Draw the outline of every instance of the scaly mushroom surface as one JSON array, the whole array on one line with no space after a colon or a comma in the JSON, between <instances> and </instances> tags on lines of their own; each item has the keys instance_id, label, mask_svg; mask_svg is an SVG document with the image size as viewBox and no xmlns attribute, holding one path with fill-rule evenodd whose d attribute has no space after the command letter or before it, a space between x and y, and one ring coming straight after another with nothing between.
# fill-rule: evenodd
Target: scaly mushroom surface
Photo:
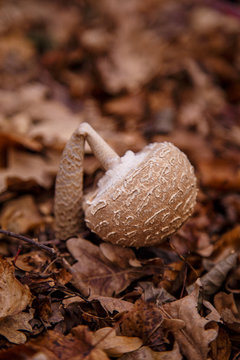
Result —
<instances>
[{"instance_id":1,"label":"scaly mushroom surface","mask_svg":"<svg viewBox=\"0 0 240 360\"><path fill-rule=\"evenodd\" d=\"M121 159L87 123L82 123L72 136L64 150L56 183L55 206L55 217L58 236L63 239L67 238L78 233L81 227L83 219L82 208L83 206L87 226L103 240L119 245L137 247L157 245L162 242L182 225L192 213L195 205L197 192L196 179L193 168L185 154L172 144L168 142L150 144L137 154L129 150ZM82 200L82 186L84 139L88 142L93 152L107 171L98 183L97 189Z\"/></svg>"}]
</instances>

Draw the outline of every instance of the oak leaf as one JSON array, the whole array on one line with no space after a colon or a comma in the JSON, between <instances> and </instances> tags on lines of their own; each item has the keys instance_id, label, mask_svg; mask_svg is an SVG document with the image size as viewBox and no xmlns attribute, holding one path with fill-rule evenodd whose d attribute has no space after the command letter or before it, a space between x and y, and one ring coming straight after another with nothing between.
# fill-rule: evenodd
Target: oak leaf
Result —
<instances>
[{"instance_id":1,"label":"oak leaf","mask_svg":"<svg viewBox=\"0 0 240 360\"><path fill-rule=\"evenodd\" d=\"M53 178L56 173L57 169L57 161L58 157L54 152L49 152L47 158L36 154L29 153L25 151L16 150L12 148L8 150L7 168L0 168L0 193L6 190L10 187L15 189L21 187L31 187L34 185L38 185L47 188L51 186L53 182Z\"/></svg>"},{"instance_id":2,"label":"oak leaf","mask_svg":"<svg viewBox=\"0 0 240 360\"><path fill-rule=\"evenodd\" d=\"M120 336L116 335L115 329L109 327L105 327L96 331L97 332L93 334L93 344L96 344L97 348L104 350L109 356L117 357L125 353L131 352L141 347L142 345L142 340L137 337Z\"/></svg>"},{"instance_id":3,"label":"oak leaf","mask_svg":"<svg viewBox=\"0 0 240 360\"><path fill-rule=\"evenodd\" d=\"M210 321L203 317L199 315L197 310L198 302L200 285L197 283L194 291L190 295L186 296L179 300L169 303L163 305L163 309L165 313L168 318L179 319L183 320L185 324L185 328L173 331L174 336L180 348L181 352L185 355L187 359L202 360L206 360L209 350L210 350L209 345L217 336L218 332L216 328L211 328L209 325ZM208 325L208 328L205 327Z\"/></svg>"},{"instance_id":4,"label":"oak leaf","mask_svg":"<svg viewBox=\"0 0 240 360\"><path fill-rule=\"evenodd\" d=\"M27 306L31 304L32 300L32 296L29 289L27 285L23 285L15 278L14 273L14 269L12 265L2 258L0 258L0 334L6 337L10 342L17 343L24 343L26 340L26 336L17 330L26 330L31 331L32 329L28 321L33 317L31 312L29 313L22 312Z\"/></svg>"},{"instance_id":5,"label":"oak leaf","mask_svg":"<svg viewBox=\"0 0 240 360\"><path fill-rule=\"evenodd\" d=\"M26 342L27 338L25 334L21 332L23 330L32 332L32 328L29 322L33 317L33 313L31 312L29 313L21 312L18 314L13 315L15 316L7 316L0 320L0 334L7 338L10 342L17 344L21 344Z\"/></svg>"},{"instance_id":6,"label":"oak leaf","mask_svg":"<svg viewBox=\"0 0 240 360\"><path fill-rule=\"evenodd\" d=\"M27 285L23 285L15 278L14 273L14 267L4 259L0 257L0 321L7 316L11 316L19 313L26 308L30 304L32 300L32 296L29 289Z\"/></svg>"},{"instance_id":7,"label":"oak leaf","mask_svg":"<svg viewBox=\"0 0 240 360\"><path fill-rule=\"evenodd\" d=\"M125 289L133 281L143 276L150 275L155 273L160 274L162 270L162 263L160 259L150 260L144 265L140 264L136 259L132 257L132 252L129 248L129 261L123 260L119 262L121 258L126 258L126 253L127 249L122 248L118 246L111 245L111 257L108 250L108 258L105 256L101 246L99 247L86 240L79 237L70 239L67 242L67 246L70 252L78 262L71 267L73 278L72 282L75 286L82 291L84 295L92 295L111 296L114 294L118 294ZM134 266L130 266L131 262Z\"/></svg>"}]
</instances>

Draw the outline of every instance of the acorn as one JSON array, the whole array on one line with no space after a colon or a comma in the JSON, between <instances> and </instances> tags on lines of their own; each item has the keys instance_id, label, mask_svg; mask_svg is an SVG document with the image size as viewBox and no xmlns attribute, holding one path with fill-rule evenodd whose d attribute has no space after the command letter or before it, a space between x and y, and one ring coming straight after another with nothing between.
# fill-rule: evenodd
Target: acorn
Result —
<instances>
[{"instance_id":1,"label":"acorn","mask_svg":"<svg viewBox=\"0 0 240 360\"><path fill-rule=\"evenodd\" d=\"M192 213L196 202L197 190L196 179L193 167L185 154L170 142L154 143L148 145L141 151L135 154L128 150L124 156L119 157L88 123L82 123L74 133L64 149L56 181L55 202L55 219L58 238L65 239L77 234L82 227L83 209L86 225L103 240L117 245L137 247L156 246L161 243L170 235L177 231ZM83 167L84 145L85 140L89 144L94 154L99 160L106 172L97 184L97 189L83 198Z\"/></svg>"}]
</instances>

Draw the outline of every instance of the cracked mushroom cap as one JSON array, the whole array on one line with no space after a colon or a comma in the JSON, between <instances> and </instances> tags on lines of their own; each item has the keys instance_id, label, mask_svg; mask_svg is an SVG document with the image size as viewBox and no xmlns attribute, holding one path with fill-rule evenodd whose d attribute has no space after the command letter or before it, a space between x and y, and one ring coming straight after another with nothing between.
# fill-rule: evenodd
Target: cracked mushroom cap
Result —
<instances>
[{"instance_id":1,"label":"cracked mushroom cap","mask_svg":"<svg viewBox=\"0 0 240 360\"><path fill-rule=\"evenodd\" d=\"M85 218L87 226L101 238L106 241L123 246L129 246L140 247L158 245L168 236L176 231L187 219L192 214L196 199L197 192L196 181L193 168L186 155L171 143L164 142L150 144L137 154L129 151L100 179L97 190L89 195L84 204Z\"/></svg>"}]
</instances>

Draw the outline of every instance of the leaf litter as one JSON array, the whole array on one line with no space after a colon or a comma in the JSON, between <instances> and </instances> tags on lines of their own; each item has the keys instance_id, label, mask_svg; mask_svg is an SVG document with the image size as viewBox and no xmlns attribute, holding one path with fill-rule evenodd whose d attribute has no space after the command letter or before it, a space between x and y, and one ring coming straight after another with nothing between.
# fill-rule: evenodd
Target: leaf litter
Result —
<instances>
[{"instance_id":1,"label":"leaf litter","mask_svg":"<svg viewBox=\"0 0 240 360\"><path fill-rule=\"evenodd\" d=\"M59 359L112 359L117 357L123 360L146 359L152 360L165 359L237 359L240 352L240 339L239 289L240 279L239 255L240 183L239 179L240 149L239 103L240 99L239 54L239 6L237 2L223 1L129 1L105 0L100 2L27 0L16 2L11 0L0 5L0 228L33 238L36 243L34 247L18 239L1 234L0 257L0 359L54 360ZM79 236L65 243L55 238L53 210L54 182L62 149L73 130L83 121L88 121L121 156L126 150L139 151L145 144L156 141L170 141L186 153L194 166L198 179L198 202L193 215L179 231L158 248L128 249L104 243L86 228ZM93 189L103 172L87 146L84 168L84 186L87 191ZM55 250L51 253L36 247L39 243Z\"/></svg>"}]
</instances>

